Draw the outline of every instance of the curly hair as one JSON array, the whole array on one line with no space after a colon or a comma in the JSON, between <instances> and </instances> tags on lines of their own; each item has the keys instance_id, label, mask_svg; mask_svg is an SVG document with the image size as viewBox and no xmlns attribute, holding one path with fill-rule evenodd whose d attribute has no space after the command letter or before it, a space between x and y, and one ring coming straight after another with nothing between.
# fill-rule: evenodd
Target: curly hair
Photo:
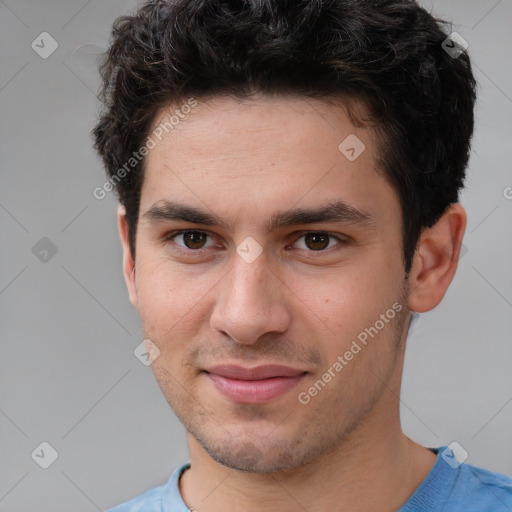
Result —
<instances>
[{"instance_id":1,"label":"curly hair","mask_svg":"<svg viewBox=\"0 0 512 512\"><path fill-rule=\"evenodd\" d=\"M459 190L463 187L473 129L476 86L467 52L451 55L442 46L449 33L449 24L434 17L412 0L155 0L141 5L133 15L120 17L114 21L107 58L100 70L103 81L101 96L104 107L93 131L94 143L112 179L148 138L156 114L162 107L180 104L191 97L201 99L222 95L248 99L256 92L268 95L295 94L326 101L347 96L361 99L370 115L369 120L353 119L353 123L370 124L379 132L380 167L385 177L398 193L402 214L403 263L408 273L422 230L435 224L450 204L458 201ZM112 183L121 204L125 205L131 251L135 257L135 240L145 159L141 158L130 173Z\"/></svg>"}]
</instances>

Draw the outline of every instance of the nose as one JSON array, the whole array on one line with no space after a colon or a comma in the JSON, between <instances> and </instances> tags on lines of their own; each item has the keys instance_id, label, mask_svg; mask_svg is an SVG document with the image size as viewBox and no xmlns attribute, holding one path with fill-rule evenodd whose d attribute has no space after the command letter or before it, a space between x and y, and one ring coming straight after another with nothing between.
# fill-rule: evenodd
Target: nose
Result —
<instances>
[{"instance_id":1,"label":"nose","mask_svg":"<svg viewBox=\"0 0 512 512\"><path fill-rule=\"evenodd\" d=\"M248 263L237 254L234 255L234 261L232 270L221 283L221 287L211 316L210 323L211 327L241 344L250 345L255 344L263 335L271 333L283 333L289 328L291 317L286 298L286 286L267 265L266 259L263 252L255 261Z\"/></svg>"}]
</instances>

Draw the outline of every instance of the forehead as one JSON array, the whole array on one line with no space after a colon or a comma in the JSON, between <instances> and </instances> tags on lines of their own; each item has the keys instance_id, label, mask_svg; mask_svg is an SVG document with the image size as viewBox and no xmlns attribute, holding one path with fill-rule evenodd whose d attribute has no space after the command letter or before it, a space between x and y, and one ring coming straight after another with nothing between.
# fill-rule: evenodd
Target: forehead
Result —
<instances>
[{"instance_id":1,"label":"forehead","mask_svg":"<svg viewBox=\"0 0 512 512\"><path fill-rule=\"evenodd\" d=\"M286 139L293 148L298 142L306 142L309 138L316 146L318 138L311 135L314 130L323 139L328 132L337 140L345 132L362 134L366 139L375 137L374 131L355 127L350 120L349 111L357 117L368 118L367 109L361 100L344 98L319 100L296 95L281 95L269 96L259 93L249 98L241 99L228 96L220 96L199 100L189 98L178 103L160 109L154 117L151 127L152 132L157 132L159 145L162 149L173 139L167 136L172 134L177 138L181 135L193 134L197 137L200 133L204 138L196 141L197 145L202 145L206 138L213 141L215 136L235 135L229 140L225 139L223 146L216 149L243 150L245 141L252 153L251 138L257 136L263 140L266 134L270 140L277 134L286 135ZM279 146L286 150L285 140L279 140ZM189 146L195 141L187 140Z\"/></svg>"},{"instance_id":2,"label":"forehead","mask_svg":"<svg viewBox=\"0 0 512 512\"><path fill-rule=\"evenodd\" d=\"M254 215L265 214L270 217L275 211L293 207L317 207L319 202L332 202L340 199L357 208L368 210L380 206L384 209L390 201L398 202L395 192L384 179L376 164L379 160L377 138L373 130L355 127L350 120L345 104L338 105L297 96L269 97L261 96L247 100L218 97L205 101L197 101L195 107L183 109L177 104L160 110L153 123L153 133L159 134L156 144L146 157L146 168L141 197L141 213L161 199L186 201L193 206L212 209L219 215L239 216L244 208ZM365 109L362 105L352 103L350 107L360 112ZM172 116L174 123L167 125L168 130L160 129Z\"/></svg>"}]
</instances>

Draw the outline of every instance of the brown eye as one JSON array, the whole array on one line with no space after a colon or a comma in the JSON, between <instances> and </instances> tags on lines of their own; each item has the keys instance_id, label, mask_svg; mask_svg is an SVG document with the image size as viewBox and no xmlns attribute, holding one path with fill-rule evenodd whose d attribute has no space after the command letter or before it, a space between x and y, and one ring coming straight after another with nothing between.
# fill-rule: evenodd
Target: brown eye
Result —
<instances>
[{"instance_id":1,"label":"brown eye","mask_svg":"<svg viewBox=\"0 0 512 512\"><path fill-rule=\"evenodd\" d=\"M308 232L299 237L293 245L295 249L307 251L321 252L347 242L344 241L343 235L338 236L327 232Z\"/></svg>"},{"instance_id":2,"label":"brown eye","mask_svg":"<svg viewBox=\"0 0 512 512\"><path fill-rule=\"evenodd\" d=\"M182 234L184 246L190 249L199 249L203 248L206 243L208 237L205 233L197 231L189 231Z\"/></svg>"},{"instance_id":3,"label":"brown eye","mask_svg":"<svg viewBox=\"0 0 512 512\"><path fill-rule=\"evenodd\" d=\"M194 230L183 230L169 235L165 237L165 240L174 244L184 250L196 251L198 250L210 248L215 246L215 242L211 236L206 232Z\"/></svg>"},{"instance_id":4,"label":"brown eye","mask_svg":"<svg viewBox=\"0 0 512 512\"><path fill-rule=\"evenodd\" d=\"M331 237L327 234L323 233L310 233L304 236L305 244L309 249L314 250L324 250L329 246L329 242Z\"/></svg>"}]
</instances>

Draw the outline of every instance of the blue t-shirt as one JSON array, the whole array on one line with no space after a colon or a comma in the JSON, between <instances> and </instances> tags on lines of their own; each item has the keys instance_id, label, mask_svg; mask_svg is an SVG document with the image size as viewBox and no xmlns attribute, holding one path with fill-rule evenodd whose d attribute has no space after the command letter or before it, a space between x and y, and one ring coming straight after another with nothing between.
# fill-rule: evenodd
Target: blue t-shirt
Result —
<instances>
[{"instance_id":1,"label":"blue t-shirt","mask_svg":"<svg viewBox=\"0 0 512 512\"><path fill-rule=\"evenodd\" d=\"M434 451L437 455L437 460L429 473L410 498L397 512L512 512L512 478L466 464L458 464L450 448L442 447ZM129 501L111 509L106 512L190 512L180 494L178 484L179 478L185 469L189 468L190 464L186 463L175 471L165 485L152 489Z\"/></svg>"}]
</instances>

